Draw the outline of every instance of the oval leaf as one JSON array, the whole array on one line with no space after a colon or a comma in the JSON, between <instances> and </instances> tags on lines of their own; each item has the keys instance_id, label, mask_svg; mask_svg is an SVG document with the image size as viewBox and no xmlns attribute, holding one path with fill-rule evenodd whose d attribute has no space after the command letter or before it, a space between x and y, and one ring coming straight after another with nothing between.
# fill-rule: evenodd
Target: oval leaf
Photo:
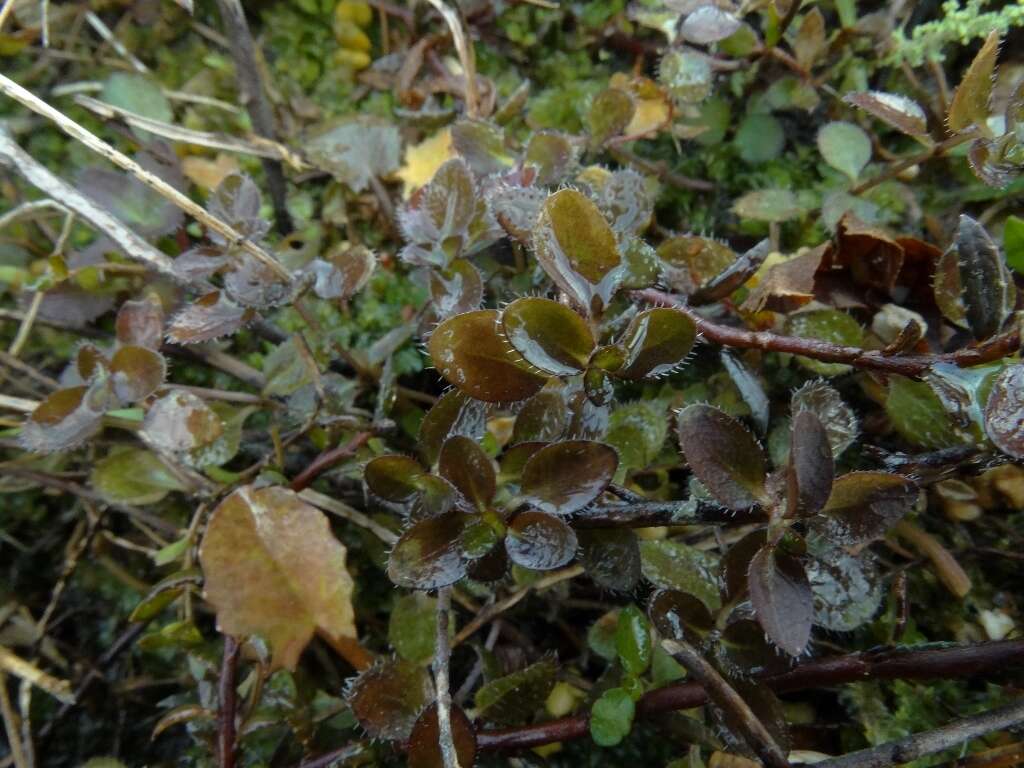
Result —
<instances>
[{"instance_id":1,"label":"oval leaf","mask_svg":"<svg viewBox=\"0 0 1024 768\"><path fill-rule=\"evenodd\" d=\"M505 546L510 559L515 563L531 570L548 570L561 567L571 561L575 554L577 546L577 538L575 532L562 520L547 513L534 510L529 510L518 515L509 526L505 541Z\"/></svg>"},{"instance_id":2,"label":"oval leaf","mask_svg":"<svg viewBox=\"0 0 1024 768\"><path fill-rule=\"evenodd\" d=\"M500 316L505 336L513 347L527 362L552 375L568 376L582 372L594 347L593 334L584 319L570 308L549 299L529 297L515 300L506 307Z\"/></svg>"},{"instance_id":3,"label":"oval leaf","mask_svg":"<svg viewBox=\"0 0 1024 768\"><path fill-rule=\"evenodd\" d=\"M985 409L985 428L990 439L1000 450L1017 459L1024 459L1024 364L1016 364L1006 368L995 378Z\"/></svg>"},{"instance_id":4,"label":"oval leaf","mask_svg":"<svg viewBox=\"0 0 1024 768\"><path fill-rule=\"evenodd\" d=\"M715 407L703 404L694 404L680 411L677 422L677 433L681 449L692 471L718 502L730 509L739 510L763 503L767 497L765 487L766 475L764 454L756 440L745 426Z\"/></svg>"},{"instance_id":5,"label":"oval leaf","mask_svg":"<svg viewBox=\"0 0 1024 768\"><path fill-rule=\"evenodd\" d=\"M426 590L447 586L457 581L465 575L466 567L459 542L464 528L464 516L456 512L450 512L440 516L428 518L417 522L403 534L390 554L387 570L389 576L396 585Z\"/></svg>"},{"instance_id":6,"label":"oval leaf","mask_svg":"<svg viewBox=\"0 0 1024 768\"><path fill-rule=\"evenodd\" d=\"M680 312L667 308L654 308L642 311L634 317L618 344L626 353L626 362L614 375L629 379L638 379L658 377L669 374L684 361L691 350L696 339L696 327L692 320Z\"/></svg>"},{"instance_id":7,"label":"oval leaf","mask_svg":"<svg viewBox=\"0 0 1024 768\"><path fill-rule=\"evenodd\" d=\"M823 157L828 164L848 176L851 180L856 181L861 172L870 160L872 148L870 138L859 126L848 122L836 121L827 124L820 129L817 135L817 145Z\"/></svg>"},{"instance_id":8,"label":"oval leaf","mask_svg":"<svg viewBox=\"0 0 1024 768\"><path fill-rule=\"evenodd\" d=\"M439 458L439 472L446 479L470 502L478 508L485 508L493 498L496 488L496 477L492 461L484 452L476 441L464 436L452 436L444 442Z\"/></svg>"},{"instance_id":9,"label":"oval leaf","mask_svg":"<svg viewBox=\"0 0 1024 768\"><path fill-rule=\"evenodd\" d=\"M808 644L813 618L813 597L805 570L797 559L765 546L751 560L748 576L751 601L758 621L774 644L792 656L800 655Z\"/></svg>"},{"instance_id":10,"label":"oval leaf","mask_svg":"<svg viewBox=\"0 0 1024 768\"><path fill-rule=\"evenodd\" d=\"M791 426L791 443L787 476L788 494L788 514L802 517L811 516L818 513L828 501L832 485L834 470L833 456L827 431L815 414L808 410L802 410L794 414Z\"/></svg>"},{"instance_id":11,"label":"oval leaf","mask_svg":"<svg viewBox=\"0 0 1024 768\"><path fill-rule=\"evenodd\" d=\"M547 446L533 454L523 469L521 489L526 500L542 511L554 514L570 514L590 504L602 494L612 480L618 465L618 458L615 450L604 444L591 441L566 441Z\"/></svg>"}]
</instances>

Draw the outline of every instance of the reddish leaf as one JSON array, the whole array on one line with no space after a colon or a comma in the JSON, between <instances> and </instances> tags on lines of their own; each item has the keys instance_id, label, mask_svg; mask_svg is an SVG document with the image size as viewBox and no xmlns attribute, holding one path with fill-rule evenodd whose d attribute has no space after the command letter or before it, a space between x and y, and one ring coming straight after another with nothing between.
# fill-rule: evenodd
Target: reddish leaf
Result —
<instances>
[{"instance_id":1,"label":"reddish leaf","mask_svg":"<svg viewBox=\"0 0 1024 768\"><path fill-rule=\"evenodd\" d=\"M163 384L166 374L166 361L160 353L146 347L130 345L121 347L114 355L110 362L111 384L115 394L122 403L129 403L144 400Z\"/></svg>"},{"instance_id":2,"label":"reddish leaf","mask_svg":"<svg viewBox=\"0 0 1024 768\"><path fill-rule=\"evenodd\" d=\"M542 511L554 514L570 514L590 504L602 494L612 480L618 465L618 457L614 449L604 444L591 441L565 441L552 444L534 453L524 467L521 486L524 497L532 504Z\"/></svg>"},{"instance_id":3,"label":"reddish leaf","mask_svg":"<svg viewBox=\"0 0 1024 768\"><path fill-rule=\"evenodd\" d=\"M132 300L124 302L118 312L116 322L117 341L121 345L133 345L158 350L162 344L163 337L164 314L162 305L156 296L150 294L140 300Z\"/></svg>"},{"instance_id":4,"label":"reddish leaf","mask_svg":"<svg viewBox=\"0 0 1024 768\"><path fill-rule=\"evenodd\" d=\"M446 479L475 507L484 508L491 502L496 490L496 477L493 463L476 441L470 438L456 435L448 438L443 444L439 458L439 472Z\"/></svg>"},{"instance_id":5,"label":"reddish leaf","mask_svg":"<svg viewBox=\"0 0 1024 768\"><path fill-rule=\"evenodd\" d=\"M532 570L548 570L561 567L571 561L577 548L577 538L572 528L561 519L540 511L529 510L518 515L509 526L505 542L506 549L511 560L519 565Z\"/></svg>"},{"instance_id":6,"label":"reddish leaf","mask_svg":"<svg viewBox=\"0 0 1024 768\"><path fill-rule=\"evenodd\" d=\"M804 568L796 558L769 547L763 547L751 560L748 574L751 601L758 621L774 644L792 656L797 656L804 651L808 643L814 614L812 593Z\"/></svg>"},{"instance_id":7,"label":"reddish leaf","mask_svg":"<svg viewBox=\"0 0 1024 768\"><path fill-rule=\"evenodd\" d=\"M694 404L683 409L678 415L677 430L680 447L692 471L719 503L731 509L738 510L764 503L767 498L765 487L766 475L764 454L755 438L745 426L715 407L703 404Z\"/></svg>"},{"instance_id":8,"label":"reddish leaf","mask_svg":"<svg viewBox=\"0 0 1024 768\"><path fill-rule=\"evenodd\" d=\"M254 309L241 307L220 291L214 291L205 295L180 311L173 317L168 328L167 337L171 342L183 344L199 343L232 334L257 318Z\"/></svg>"},{"instance_id":9,"label":"reddish leaf","mask_svg":"<svg viewBox=\"0 0 1024 768\"><path fill-rule=\"evenodd\" d=\"M788 514L803 517L815 515L823 508L829 498L834 472L833 456L828 433L816 415L808 410L800 410L794 414L791 426L791 442L787 475L788 493Z\"/></svg>"},{"instance_id":10,"label":"reddish leaf","mask_svg":"<svg viewBox=\"0 0 1024 768\"><path fill-rule=\"evenodd\" d=\"M433 696L433 685L425 669L411 662L395 659L385 659L360 674L351 685L346 697L353 714L370 737L387 740L404 741L409 738L419 714Z\"/></svg>"},{"instance_id":11,"label":"reddish leaf","mask_svg":"<svg viewBox=\"0 0 1024 768\"><path fill-rule=\"evenodd\" d=\"M416 722L409 737L408 768L444 768L448 764L442 757L439 738L440 734L436 702L429 706L420 716ZM468 768L473 766L476 753L476 737L472 724L458 705L451 705L450 716L453 740L459 765Z\"/></svg>"}]
</instances>

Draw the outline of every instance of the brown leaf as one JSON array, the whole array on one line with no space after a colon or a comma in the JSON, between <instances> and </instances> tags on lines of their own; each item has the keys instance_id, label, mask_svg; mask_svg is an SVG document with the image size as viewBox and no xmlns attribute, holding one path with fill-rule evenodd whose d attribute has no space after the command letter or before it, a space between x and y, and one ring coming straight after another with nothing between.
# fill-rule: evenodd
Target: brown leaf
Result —
<instances>
[{"instance_id":1,"label":"brown leaf","mask_svg":"<svg viewBox=\"0 0 1024 768\"><path fill-rule=\"evenodd\" d=\"M847 212L838 223L836 240L837 252L833 259L849 269L855 282L860 285L889 292L895 286L904 258L903 248L883 230L865 224Z\"/></svg>"},{"instance_id":2,"label":"brown leaf","mask_svg":"<svg viewBox=\"0 0 1024 768\"><path fill-rule=\"evenodd\" d=\"M205 295L192 304L179 311L172 319L167 334L167 339L174 343L187 344L203 342L234 333L257 318L256 312L249 308L244 308L235 303L221 291L214 291Z\"/></svg>"},{"instance_id":3,"label":"brown leaf","mask_svg":"<svg viewBox=\"0 0 1024 768\"><path fill-rule=\"evenodd\" d=\"M848 93L842 100L862 109L903 133L913 136L927 136L927 118L922 108L913 100L898 94L876 91Z\"/></svg>"},{"instance_id":4,"label":"brown leaf","mask_svg":"<svg viewBox=\"0 0 1024 768\"><path fill-rule=\"evenodd\" d=\"M219 631L232 635L259 634L269 642L273 652L272 666L294 669L300 653L317 630L336 642L356 635L351 597L354 583L346 568L346 548L331 535L326 516L287 489L272 487L257 490L248 485L231 494L213 512L200 549L200 560L205 578L204 595L216 609Z\"/></svg>"},{"instance_id":5,"label":"brown leaf","mask_svg":"<svg viewBox=\"0 0 1024 768\"><path fill-rule=\"evenodd\" d=\"M826 243L770 268L767 273L743 303L741 308L745 311L756 312L766 309L779 312L789 312L811 301L814 297L815 275L823 257L830 246Z\"/></svg>"},{"instance_id":6,"label":"brown leaf","mask_svg":"<svg viewBox=\"0 0 1024 768\"><path fill-rule=\"evenodd\" d=\"M796 656L803 652L809 640L813 617L813 597L805 570L798 560L792 556L777 551L771 547L763 547L751 560L748 575L751 601L758 621L774 644L792 656Z\"/></svg>"},{"instance_id":7,"label":"brown leaf","mask_svg":"<svg viewBox=\"0 0 1024 768\"><path fill-rule=\"evenodd\" d=\"M134 345L156 350L160 349L163 339L164 311L159 299L151 293L142 299L126 301L118 311L116 322L116 334L119 345Z\"/></svg>"}]
</instances>

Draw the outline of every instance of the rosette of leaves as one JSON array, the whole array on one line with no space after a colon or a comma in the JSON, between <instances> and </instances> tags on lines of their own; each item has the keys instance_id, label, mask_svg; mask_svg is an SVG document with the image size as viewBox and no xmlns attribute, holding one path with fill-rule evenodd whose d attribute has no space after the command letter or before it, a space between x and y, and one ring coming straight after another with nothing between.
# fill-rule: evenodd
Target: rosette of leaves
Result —
<instances>
[{"instance_id":1,"label":"rosette of leaves","mask_svg":"<svg viewBox=\"0 0 1024 768\"><path fill-rule=\"evenodd\" d=\"M822 400L804 398L793 409L787 466L769 473L765 454L754 436L742 423L714 407L702 404L687 406L678 415L677 432L681 450L692 472L713 500L728 509L749 514L764 521L764 526L734 545L724 557L721 584L723 605L735 606L748 599L758 624L777 647L794 657L806 650L814 623L829 629L851 629L871 617L880 597L871 583L871 565L867 559L853 554L882 535L907 512L916 497L916 486L902 475L864 470L834 477L833 445L837 440L820 418L828 413L815 406ZM711 622L716 626L730 620L728 615Z\"/></svg>"},{"instance_id":2,"label":"rosette of leaves","mask_svg":"<svg viewBox=\"0 0 1024 768\"><path fill-rule=\"evenodd\" d=\"M665 308L653 308L637 312L611 342L602 344L595 333L596 322L589 322L578 305L571 307L544 297L526 297L515 300L503 310L480 310L451 317L436 328L428 342L428 350L441 375L466 395L488 402L511 402L524 400L539 392L551 377L568 380L580 376L588 398L599 407L611 401L613 380L637 381L662 377L676 370L688 357L697 336L693 322L680 312Z\"/></svg>"},{"instance_id":3,"label":"rosette of leaves","mask_svg":"<svg viewBox=\"0 0 1024 768\"><path fill-rule=\"evenodd\" d=\"M79 346L74 360L61 377L62 387L51 394L32 412L22 427L19 439L23 447L31 451L46 453L70 449L81 444L100 430L106 413L146 400L163 385L167 370L166 360L159 351L162 342L163 312L158 300L148 297L142 300L124 302L116 320L117 335L113 350L108 352L91 343L83 343Z\"/></svg>"},{"instance_id":4,"label":"rosette of leaves","mask_svg":"<svg viewBox=\"0 0 1024 768\"><path fill-rule=\"evenodd\" d=\"M473 438L456 434L443 439L433 473L411 457L396 454L377 457L366 465L364 477L369 492L399 509L411 523L390 554L388 576L398 585L425 590L448 586L470 573L477 578L501 578L509 561L534 571L558 568L574 559L578 539L565 518L593 503L604 493L618 466L618 455L608 446L595 441L581 440L523 444L502 466L501 487L494 462Z\"/></svg>"},{"instance_id":5,"label":"rosette of leaves","mask_svg":"<svg viewBox=\"0 0 1024 768\"><path fill-rule=\"evenodd\" d=\"M182 344L199 343L232 334L257 319L259 311L291 302L303 291L309 289L321 299L346 299L365 286L376 266L376 257L363 247L335 248L320 258L307 254L278 253L279 260L291 273L293 279L285 282L265 264L215 233L210 233L210 242L184 252L175 259L174 268L184 282L205 291L198 299L181 309L172 317L167 330L167 339ZM261 214L262 201L258 187L247 175L235 173L226 177L211 194L208 206L212 214L231 226L248 240L266 247L263 239L270 230L270 224Z\"/></svg>"}]
</instances>

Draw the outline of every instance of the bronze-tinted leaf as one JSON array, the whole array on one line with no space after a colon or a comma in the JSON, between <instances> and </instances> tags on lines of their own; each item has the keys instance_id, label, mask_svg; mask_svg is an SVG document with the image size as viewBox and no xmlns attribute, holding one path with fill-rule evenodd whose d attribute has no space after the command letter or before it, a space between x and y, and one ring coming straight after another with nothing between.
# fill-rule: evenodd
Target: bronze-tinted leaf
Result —
<instances>
[{"instance_id":1,"label":"bronze-tinted leaf","mask_svg":"<svg viewBox=\"0 0 1024 768\"><path fill-rule=\"evenodd\" d=\"M719 644L714 650L718 664L729 676L741 678L767 674L775 674L785 671L789 665L787 661L765 637L765 630L754 620L744 618L730 622L722 633Z\"/></svg>"},{"instance_id":2,"label":"bronze-tinted leaf","mask_svg":"<svg viewBox=\"0 0 1024 768\"><path fill-rule=\"evenodd\" d=\"M599 146L622 132L630 122L635 112L635 105L632 97L626 91L615 88L608 88L596 95L591 104L587 117L587 125L593 145Z\"/></svg>"},{"instance_id":3,"label":"bronze-tinted leaf","mask_svg":"<svg viewBox=\"0 0 1024 768\"><path fill-rule=\"evenodd\" d=\"M1024 459L1024 365L1019 363L1008 367L999 373L992 385L991 391L985 409L985 429L990 439L1000 450L1017 459Z\"/></svg>"},{"instance_id":4,"label":"bronze-tinted leaf","mask_svg":"<svg viewBox=\"0 0 1024 768\"><path fill-rule=\"evenodd\" d=\"M77 446L99 431L104 410L95 408L90 397L90 386L77 386L58 390L50 395L35 409L22 426L19 438L20 445L28 451L47 453L64 450Z\"/></svg>"},{"instance_id":5,"label":"bronze-tinted leaf","mask_svg":"<svg viewBox=\"0 0 1024 768\"><path fill-rule=\"evenodd\" d=\"M756 312L766 309L778 312L790 312L808 303L814 298L815 276L823 256L829 247L827 243L771 267L750 293L741 306L744 311Z\"/></svg>"},{"instance_id":6,"label":"bronze-tinted leaf","mask_svg":"<svg viewBox=\"0 0 1024 768\"><path fill-rule=\"evenodd\" d=\"M101 373L106 373L109 368L109 360L96 346L85 341L76 349L74 372L78 376L71 376L69 380L62 377L62 383L84 383L92 380Z\"/></svg>"},{"instance_id":7,"label":"bronze-tinted leaf","mask_svg":"<svg viewBox=\"0 0 1024 768\"><path fill-rule=\"evenodd\" d=\"M635 587L641 576L641 559L636 534L630 529L586 529L578 531L578 537L581 548L581 561L587 573L596 584L603 588L624 592L631 590Z\"/></svg>"},{"instance_id":8,"label":"bronze-tinted leaf","mask_svg":"<svg viewBox=\"0 0 1024 768\"><path fill-rule=\"evenodd\" d=\"M703 404L693 404L680 411L677 423L677 432L682 452L693 472L718 502L730 509L738 510L764 503L767 497L765 487L766 475L764 454L756 440L745 426L715 407Z\"/></svg>"},{"instance_id":9,"label":"bronze-tinted leaf","mask_svg":"<svg viewBox=\"0 0 1024 768\"><path fill-rule=\"evenodd\" d=\"M696 327L690 318L678 311L669 308L659 307L641 311L633 318L617 344L626 352L625 364L615 372L616 376L633 380L663 376L671 372L682 363L690 352L696 339Z\"/></svg>"},{"instance_id":10,"label":"bronze-tinted leaf","mask_svg":"<svg viewBox=\"0 0 1024 768\"><path fill-rule=\"evenodd\" d=\"M497 221L508 236L525 245L530 245L535 226L547 194L544 188L496 185L490 195L490 203Z\"/></svg>"},{"instance_id":11,"label":"bronze-tinted leaf","mask_svg":"<svg viewBox=\"0 0 1024 768\"><path fill-rule=\"evenodd\" d=\"M727 601L733 601L748 590L748 574L751 562L754 556L765 544L767 540L767 530L762 528L751 532L730 546L721 561L722 576L721 580L723 600Z\"/></svg>"},{"instance_id":12,"label":"bronze-tinted leaf","mask_svg":"<svg viewBox=\"0 0 1024 768\"><path fill-rule=\"evenodd\" d=\"M993 335L999 331L1013 307L1007 296L1015 290L998 248L981 225L969 216L961 214L955 240L955 246L959 260L959 274L963 292L962 296L967 322L976 339L981 340Z\"/></svg>"},{"instance_id":13,"label":"bronze-tinted leaf","mask_svg":"<svg viewBox=\"0 0 1024 768\"><path fill-rule=\"evenodd\" d=\"M828 434L832 455L837 458L856 440L859 430L858 420L852 408L844 402L838 392L823 380L813 380L806 383L794 392L791 398L791 409L794 414L804 410L813 412L825 428Z\"/></svg>"},{"instance_id":14,"label":"bronze-tinted leaf","mask_svg":"<svg viewBox=\"0 0 1024 768\"><path fill-rule=\"evenodd\" d=\"M813 597L804 567L796 558L770 547L764 547L752 558L748 572L750 595L758 622L774 644L792 656L800 655L807 646L813 621Z\"/></svg>"},{"instance_id":15,"label":"bronze-tinted leaf","mask_svg":"<svg viewBox=\"0 0 1024 768\"><path fill-rule=\"evenodd\" d=\"M904 248L884 230L864 223L848 212L838 222L836 240L837 253L833 257L851 271L855 283L888 292L894 288L905 259Z\"/></svg>"},{"instance_id":16,"label":"bronze-tinted leaf","mask_svg":"<svg viewBox=\"0 0 1024 768\"><path fill-rule=\"evenodd\" d=\"M960 272L960 262L959 253L954 243L943 252L936 262L933 284L934 299L943 316L951 323L959 327L967 327L967 321Z\"/></svg>"},{"instance_id":17,"label":"bronze-tinted leaf","mask_svg":"<svg viewBox=\"0 0 1024 768\"><path fill-rule=\"evenodd\" d=\"M725 244L713 239L689 235L685 235L668 239L658 247L657 253L664 265L663 272L670 288L689 295L715 276L726 270L736 259L736 253Z\"/></svg>"},{"instance_id":18,"label":"bronze-tinted leaf","mask_svg":"<svg viewBox=\"0 0 1024 768\"><path fill-rule=\"evenodd\" d=\"M502 313L501 320L505 336L518 353L529 363L550 374L565 376L582 372L594 347L593 335L585 320L573 310L558 302L543 298L528 297L518 299L509 304Z\"/></svg>"},{"instance_id":19,"label":"bronze-tinted leaf","mask_svg":"<svg viewBox=\"0 0 1024 768\"><path fill-rule=\"evenodd\" d=\"M689 642L699 644L714 628L714 619L702 600L682 591L671 589L660 589L652 595L649 602L648 613L651 621L663 637L673 639L684 639Z\"/></svg>"},{"instance_id":20,"label":"bronze-tinted leaf","mask_svg":"<svg viewBox=\"0 0 1024 768\"><path fill-rule=\"evenodd\" d=\"M805 70L810 70L826 46L826 32L824 18L819 8L813 7L802 19L792 45L797 61Z\"/></svg>"},{"instance_id":21,"label":"bronze-tinted leaf","mask_svg":"<svg viewBox=\"0 0 1024 768\"><path fill-rule=\"evenodd\" d=\"M568 423L567 406L563 393L559 390L545 389L535 395L524 403L516 416L511 444L516 445L528 442L554 442L564 435Z\"/></svg>"},{"instance_id":22,"label":"bronze-tinted leaf","mask_svg":"<svg viewBox=\"0 0 1024 768\"><path fill-rule=\"evenodd\" d=\"M199 343L232 334L257 318L253 309L240 306L221 291L212 291L177 312L171 319L166 336L172 342L182 344Z\"/></svg>"},{"instance_id":23,"label":"bronze-tinted leaf","mask_svg":"<svg viewBox=\"0 0 1024 768\"><path fill-rule=\"evenodd\" d=\"M602 494L612 480L618 465L618 458L615 450L604 444L592 441L579 440L554 443L534 453L523 469L521 489L526 500L543 512L554 514L570 514L590 504Z\"/></svg>"},{"instance_id":24,"label":"bronze-tinted leaf","mask_svg":"<svg viewBox=\"0 0 1024 768\"><path fill-rule=\"evenodd\" d=\"M903 517L910 509L917 497L917 487L908 478L890 473L871 471L850 472L835 479L828 501L822 511L824 519L814 520L815 525L822 523L821 527L827 538L849 546L866 543L883 535L888 528Z\"/></svg>"},{"instance_id":25,"label":"bronze-tinted leaf","mask_svg":"<svg viewBox=\"0 0 1024 768\"><path fill-rule=\"evenodd\" d=\"M398 503L408 502L416 495L419 489L416 481L425 471L414 459L402 455L394 454L376 457L366 464L363 477L370 491L385 500Z\"/></svg>"},{"instance_id":26,"label":"bronze-tinted leaf","mask_svg":"<svg viewBox=\"0 0 1024 768\"><path fill-rule=\"evenodd\" d=\"M436 367L445 379L471 397L488 402L516 401L525 399L539 391L546 379L512 357L513 350L499 330L499 312L492 310L479 310L452 317L444 322L433 332L428 343L428 349Z\"/></svg>"},{"instance_id":27,"label":"bronze-tinted leaf","mask_svg":"<svg viewBox=\"0 0 1024 768\"><path fill-rule=\"evenodd\" d=\"M575 167L577 160L577 150L566 135L550 131L540 131L531 135L523 156L524 167L533 169L536 173L535 184L541 186L553 186L561 182Z\"/></svg>"},{"instance_id":28,"label":"bronze-tinted leaf","mask_svg":"<svg viewBox=\"0 0 1024 768\"><path fill-rule=\"evenodd\" d=\"M156 295L148 294L145 298L138 300L131 300L124 302L118 311L116 322L116 335L119 345L132 345L158 350L162 344L164 317L163 307Z\"/></svg>"},{"instance_id":29,"label":"bronze-tinted leaf","mask_svg":"<svg viewBox=\"0 0 1024 768\"><path fill-rule=\"evenodd\" d=\"M547 513L534 510L528 510L517 515L509 526L505 541L505 546L511 560L519 565L532 570L548 570L561 567L571 561L575 554L577 546L577 537L573 530L562 520Z\"/></svg>"},{"instance_id":30,"label":"bronze-tinted leaf","mask_svg":"<svg viewBox=\"0 0 1024 768\"><path fill-rule=\"evenodd\" d=\"M566 293L578 308L587 313L600 312L607 306L616 287L621 258L614 233L596 205L581 193L572 189L563 189L548 197L544 204L535 229L533 242L538 262L555 284Z\"/></svg>"},{"instance_id":31,"label":"bronze-tinted leaf","mask_svg":"<svg viewBox=\"0 0 1024 768\"><path fill-rule=\"evenodd\" d=\"M401 536L391 553L387 569L388 575L396 585L426 590L450 585L464 576L466 568L460 541L465 525L465 516L457 512L450 512L440 516L427 518L416 523Z\"/></svg>"},{"instance_id":32,"label":"bronze-tinted leaf","mask_svg":"<svg viewBox=\"0 0 1024 768\"><path fill-rule=\"evenodd\" d=\"M274 666L292 669L315 630L337 641L356 636L351 596L354 584L346 568L346 548L332 536L326 516L287 489L272 486L259 490L247 485L228 496L212 513L199 553L204 576L204 595L217 611L218 629L228 635L260 634L272 647Z\"/></svg>"},{"instance_id":33,"label":"bronze-tinted leaf","mask_svg":"<svg viewBox=\"0 0 1024 768\"><path fill-rule=\"evenodd\" d=\"M479 271L467 259L454 259L445 269L431 269L429 273L429 285L432 300L440 318L444 319L477 309L481 304L484 293L483 281Z\"/></svg>"},{"instance_id":34,"label":"bronze-tinted leaf","mask_svg":"<svg viewBox=\"0 0 1024 768\"><path fill-rule=\"evenodd\" d=\"M530 720L544 703L556 683L557 667L553 658L547 657L525 668L491 681L480 687L474 697L475 708L479 716L489 721L508 726L521 724Z\"/></svg>"},{"instance_id":35,"label":"bronze-tinted leaf","mask_svg":"<svg viewBox=\"0 0 1024 768\"><path fill-rule=\"evenodd\" d=\"M163 384L166 374L166 361L160 353L142 346L129 345L121 347L113 356L110 363L111 384L115 394L122 403L129 403L144 400Z\"/></svg>"},{"instance_id":36,"label":"bronze-tinted leaf","mask_svg":"<svg viewBox=\"0 0 1024 768\"><path fill-rule=\"evenodd\" d=\"M451 139L456 152L463 157L475 173L480 177L510 169L515 161L505 145L504 133L499 126L482 120L472 119L462 119L451 126Z\"/></svg>"},{"instance_id":37,"label":"bronze-tinted leaf","mask_svg":"<svg viewBox=\"0 0 1024 768\"><path fill-rule=\"evenodd\" d=\"M440 731L437 710L437 703L432 703L418 718L409 737L407 768L444 768L447 764L442 755L439 741ZM476 750L476 739L475 732L471 723L460 707L452 704L450 714L452 737L459 766L470 768L474 765Z\"/></svg>"},{"instance_id":38,"label":"bronze-tinted leaf","mask_svg":"<svg viewBox=\"0 0 1024 768\"><path fill-rule=\"evenodd\" d=\"M834 470L833 456L827 431L815 414L808 410L800 410L793 415L791 427L791 442L787 475L788 495L788 514L803 517L817 514L828 501L832 485Z\"/></svg>"},{"instance_id":39,"label":"bronze-tinted leaf","mask_svg":"<svg viewBox=\"0 0 1024 768\"><path fill-rule=\"evenodd\" d=\"M847 93L843 98L845 102L862 109L901 132L913 136L927 136L927 116L918 103L900 94L877 91Z\"/></svg>"},{"instance_id":40,"label":"bronze-tinted leaf","mask_svg":"<svg viewBox=\"0 0 1024 768\"><path fill-rule=\"evenodd\" d=\"M988 109L1000 40L1000 32L994 29L988 36L963 77L950 104L947 119L948 126L951 131L958 132L977 124L984 124L988 116Z\"/></svg>"},{"instance_id":41,"label":"bronze-tinted leaf","mask_svg":"<svg viewBox=\"0 0 1024 768\"><path fill-rule=\"evenodd\" d=\"M260 217L261 197L259 188L247 174L233 173L226 176L209 196L208 205L210 212L216 217L229 224L247 238L257 240L261 238L269 231L270 224Z\"/></svg>"},{"instance_id":42,"label":"bronze-tinted leaf","mask_svg":"<svg viewBox=\"0 0 1024 768\"><path fill-rule=\"evenodd\" d=\"M485 430L488 406L472 398L453 388L441 396L424 417L420 425L418 438L419 450L424 463L428 466L433 466L437 461L444 441L452 435L463 435L476 439L482 438Z\"/></svg>"},{"instance_id":43,"label":"bronze-tinted leaf","mask_svg":"<svg viewBox=\"0 0 1024 768\"><path fill-rule=\"evenodd\" d=\"M439 458L439 472L446 479L473 505L482 509L490 503L496 491L496 476L492 460L486 455L476 440L464 436L456 435L448 438L443 444Z\"/></svg>"},{"instance_id":44,"label":"bronze-tinted leaf","mask_svg":"<svg viewBox=\"0 0 1024 768\"><path fill-rule=\"evenodd\" d=\"M365 286L372 275L377 263L376 257L371 250L363 246L339 246L333 248L321 259L315 259L305 269L314 277L313 289L317 296L326 299L337 299L351 297Z\"/></svg>"},{"instance_id":45,"label":"bronze-tinted leaf","mask_svg":"<svg viewBox=\"0 0 1024 768\"><path fill-rule=\"evenodd\" d=\"M403 741L409 738L420 713L433 696L433 687L429 676L423 667L407 661L395 659L384 659L361 673L352 684L346 697L354 715L370 737L395 741Z\"/></svg>"}]
</instances>

